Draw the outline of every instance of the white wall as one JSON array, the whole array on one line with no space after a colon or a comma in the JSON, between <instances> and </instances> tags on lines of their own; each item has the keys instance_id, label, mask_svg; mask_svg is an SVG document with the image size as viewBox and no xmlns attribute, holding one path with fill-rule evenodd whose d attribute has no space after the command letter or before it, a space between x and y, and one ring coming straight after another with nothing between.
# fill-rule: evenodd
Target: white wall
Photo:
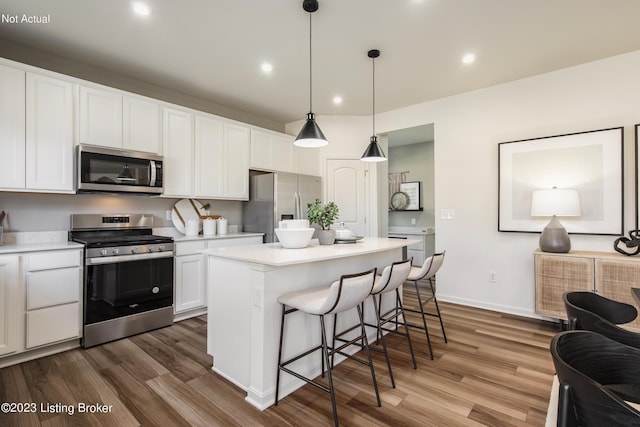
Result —
<instances>
[{"instance_id":1,"label":"white wall","mask_svg":"<svg viewBox=\"0 0 640 427\"><path fill-rule=\"evenodd\" d=\"M421 182L421 207L425 210L421 211L390 211L388 214L388 222L389 226L402 226L433 227L435 223L434 214L435 214L434 201L434 167L433 149L434 143L430 141L405 145L394 147L390 147L388 151L388 168L390 173L408 171L406 178L406 182L417 181ZM410 223L412 219L415 219L415 224Z\"/></svg>"},{"instance_id":2,"label":"white wall","mask_svg":"<svg viewBox=\"0 0 640 427\"><path fill-rule=\"evenodd\" d=\"M493 87L412 106L378 115L376 122L380 133L433 123L435 127L435 164L436 250L447 250L446 262L438 275L439 298L454 302L535 317L534 302L533 251L537 248L538 234L497 232L498 201L498 143L503 142L620 126L625 127L625 227L625 231L634 228L634 141L633 125L640 122L640 51L631 53ZM354 145L353 151L363 150L369 135L355 137L363 131L362 122L353 118L337 118L317 117L324 133L330 132L334 140L324 153L325 158L336 143ZM573 249L612 251L614 236L573 235L572 240ZM455 209L456 220L440 220L440 209ZM489 271L496 271L497 283L489 283ZM334 149L347 150L341 146Z\"/></svg>"}]
</instances>

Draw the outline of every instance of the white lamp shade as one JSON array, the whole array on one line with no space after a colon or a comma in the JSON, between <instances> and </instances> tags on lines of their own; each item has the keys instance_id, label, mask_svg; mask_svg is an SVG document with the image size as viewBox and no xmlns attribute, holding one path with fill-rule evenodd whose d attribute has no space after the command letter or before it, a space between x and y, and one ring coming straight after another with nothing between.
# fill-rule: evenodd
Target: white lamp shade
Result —
<instances>
[{"instance_id":1,"label":"white lamp shade","mask_svg":"<svg viewBox=\"0 0 640 427\"><path fill-rule=\"evenodd\" d=\"M531 210L531 216L581 216L581 210L578 190L572 189L559 189L556 188L547 190L535 190L532 195Z\"/></svg>"}]
</instances>

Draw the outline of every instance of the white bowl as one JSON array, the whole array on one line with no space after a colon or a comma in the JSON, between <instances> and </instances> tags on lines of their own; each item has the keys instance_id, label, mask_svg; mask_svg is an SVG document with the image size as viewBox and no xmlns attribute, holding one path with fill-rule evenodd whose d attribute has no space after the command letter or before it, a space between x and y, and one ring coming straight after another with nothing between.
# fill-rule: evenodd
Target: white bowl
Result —
<instances>
[{"instance_id":1,"label":"white bowl","mask_svg":"<svg viewBox=\"0 0 640 427\"><path fill-rule=\"evenodd\" d=\"M297 220L283 220L279 222L279 228L282 229L307 229L309 228L309 224L308 220L299 219Z\"/></svg>"},{"instance_id":2,"label":"white bowl","mask_svg":"<svg viewBox=\"0 0 640 427\"><path fill-rule=\"evenodd\" d=\"M306 247L309 243L312 237L315 230L314 228L286 229L277 228L273 231L275 231L277 237L283 248L302 248Z\"/></svg>"}]
</instances>

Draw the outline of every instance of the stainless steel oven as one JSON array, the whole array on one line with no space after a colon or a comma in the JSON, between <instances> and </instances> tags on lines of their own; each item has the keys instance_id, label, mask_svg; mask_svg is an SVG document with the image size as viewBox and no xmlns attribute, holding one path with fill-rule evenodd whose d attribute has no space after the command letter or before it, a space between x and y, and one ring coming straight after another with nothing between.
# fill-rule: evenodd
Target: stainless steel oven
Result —
<instances>
[{"instance_id":1,"label":"stainless steel oven","mask_svg":"<svg viewBox=\"0 0 640 427\"><path fill-rule=\"evenodd\" d=\"M83 346L88 347L172 324L173 320L174 266L174 245L171 237L152 235L153 216L142 214L126 214L122 215L73 215L70 239L85 244L84 293L84 323Z\"/></svg>"}]
</instances>

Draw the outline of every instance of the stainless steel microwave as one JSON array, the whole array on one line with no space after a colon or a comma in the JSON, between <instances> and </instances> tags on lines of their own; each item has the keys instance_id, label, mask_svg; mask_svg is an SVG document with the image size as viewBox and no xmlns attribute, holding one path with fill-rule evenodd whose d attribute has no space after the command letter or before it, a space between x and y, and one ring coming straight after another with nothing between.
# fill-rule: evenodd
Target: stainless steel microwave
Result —
<instances>
[{"instance_id":1,"label":"stainless steel microwave","mask_svg":"<svg viewBox=\"0 0 640 427\"><path fill-rule=\"evenodd\" d=\"M129 151L81 144L77 148L77 192L135 193L140 194L161 194L163 190L163 157L156 154Z\"/></svg>"}]
</instances>

